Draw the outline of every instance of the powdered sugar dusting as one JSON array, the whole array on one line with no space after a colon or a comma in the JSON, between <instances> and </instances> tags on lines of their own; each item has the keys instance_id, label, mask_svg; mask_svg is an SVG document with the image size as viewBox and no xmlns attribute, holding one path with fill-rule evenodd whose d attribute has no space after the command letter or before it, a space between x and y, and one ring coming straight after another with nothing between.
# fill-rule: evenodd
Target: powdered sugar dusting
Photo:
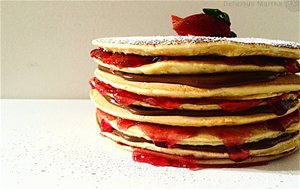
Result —
<instances>
[{"instance_id":1,"label":"powdered sugar dusting","mask_svg":"<svg viewBox=\"0 0 300 190\"><path fill-rule=\"evenodd\" d=\"M261 44L275 46L280 47L284 47L296 49L300 49L300 43L293 42L280 40L265 39L261 38L227 38L227 41L237 42L239 43L256 44Z\"/></svg>"},{"instance_id":2,"label":"powdered sugar dusting","mask_svg":"<svg viewBox=\"0 0 300 190\"><path fill-rule=\"evenodd\" d=\"M100 43L119 44L142 45L154 45L152 46L161 45L176 45L188 43L191 44L203 43L212 42L231 42L247 44L259 44L272 46L279 47L283 47L295 49L300 49L300 43L278 40L267 39L257 38L234 38L216 37L194 36L134 36L132 37L126 37L104 38L100 38L92 41L93 44L96 45Z\"/></svg>"}]
</instances>

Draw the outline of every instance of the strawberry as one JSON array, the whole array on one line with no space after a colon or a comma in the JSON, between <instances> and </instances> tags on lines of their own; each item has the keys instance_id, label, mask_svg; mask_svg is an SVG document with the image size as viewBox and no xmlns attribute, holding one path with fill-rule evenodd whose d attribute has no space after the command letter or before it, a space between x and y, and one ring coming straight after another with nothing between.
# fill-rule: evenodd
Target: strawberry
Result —
<instances>
[{"instance_id":1,"label":"strawberry","mask_svg":"<svg viewBox=\"0 0 300 190\"><path fill-rule=\"evenodd\" d=\"M178 35L184 35L206 36L229 37L234 37L234 33L230 31L230 22L229 17L227 14L216 9L203 9L204 13L192 15L185 18L181 18L177 16L173 15L171 16L172 18L173 29L175 30Z\"/></svg>"},{"instance_id":2,"label":"strawberry","mask_svg":"<svg viewBox=\"0 0 300 190\"><path fill-rule=\"evenodd\" d=\"M171 15L173 27L177 27L177 25L181 22L182 22L183 19L177 16Z\"/></svg>"},{"instance_id":3,"label":"strawberry","mask_svg":"<svg viewBox=\"0 0 300 190\"><path fill-rule=\"evenodd\" d=\"M136 67L140 66L144 64L148 64L152 63L156 61L160 61L163 59L159 57L142 56L130 54L118 53L107 52L103 49L101 48L97 48L99 49L95 49L90 52L90 56L93 58L95 58L99 59L104 63L113 65L119 68L130 67Z\"/></svg>"}]
</instances>

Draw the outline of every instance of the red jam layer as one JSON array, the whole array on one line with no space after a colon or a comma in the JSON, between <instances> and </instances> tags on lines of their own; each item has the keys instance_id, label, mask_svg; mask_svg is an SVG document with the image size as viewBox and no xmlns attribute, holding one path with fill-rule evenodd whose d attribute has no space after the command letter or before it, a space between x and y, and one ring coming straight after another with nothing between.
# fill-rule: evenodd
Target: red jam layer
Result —
<instances>
[{"instance_id":1,"label":"red jam layer","mask_svg":"<svg viewBox=\"0 0 300 190\"><path fill-rule=\"evenodd\" d=\"M281 115L285 114L291 107L295 106L295 98L299 96L297 92L286 94L276 97L260 100L244 100L234 101L224 100L190 99L171 98L165 97L155 97L140 95L130 92L116 88L99 80L94 76L89 82L92 89L96 89L102 95L112 95L115 101L122 106L128 106L132 105L137 102L142 102L156 107L160 107L164 109L172 110L177 109L183 104L200 104L204 102L207 103L217 103L224 111L231 112L236 112L248 110L260 104L265 101L272 109L276 114ZM289 99L292 93L296 97L293 99Z\"/></svg>"},{"instance_id":2,"label":"red jam layer","mask_svg":"<svg viewBox=\"0 0 300 190\"><path fill-rule=\"evenodd\" d=\"M97 120L99 124L100 130L103 132L111 132L109 133L113 132L114 129L113 128L110 124L109 122L110 120L114 120L118 118L116 117L104 112L97 108L96 112L97 116Z\"/></svg>"},{"instance_id":3,"label":"red jam layer","mask_svg":"<svg viewBox=\"0 0 300 190\"><path fill-rule=\"evenodd\" d=\"M198 169L199 167L195 158L191 157L178 156L162 153L157 152L138 148L134 148L134 150L132 156L133 160L137 162L141 162L150 164L156 166L170 166L184 168L194 169Z\"/></svg>"},{"instance_id":4,"label":"red jam layer","mask_svg":"<svg viewBox=\"0 0 300 190\"><path fill-rule=\"evenodd\" d=\"M152 123L139 123L138 126L153 142L158 143L164 143L166 147L171 147L182 140L197 135L197 131L193 128L189 127L180 127L172 126L160 125Z\"/></svg>"},{"instance_id":5,"label":"red jam layer","mask_svg":"<svg viewBox=\"0 0 300 190\"><path fill-rule=\"evenodd\" d=\"M252 136L251 129L256 128L264 128L274 130L283 131L289 126L293 123L299 122L300 115L300 111L298 110L290 114L280 118L275 119L257 123L237 126L209 127L204 128L204 127L199 128L195 127L180 127L165 125L149 123L127 120L117 117L111 115L104 112L97 108L97 113L100 120L100 127L101 131L106 132L112 132L113 129L107 121L112 120L117 120L118 126L120 129L125 130L134 125L140 128L153 142L157 146L167 147L170 148L182 140L191 137L196 136L199 132L203 132L214 135L223 140L224 145L227 147L227 151L229 155L230 159L238 162L246 159L249 155L249 151L243 149L240 145L244 144L246 139ZM105 124L102 127L102 121ZM123 122L125 125L121 126Z\"/></svg>"},{"instance_id":6,"label":"red jam layer","mask_svg":"<svg viewBox=\"0 0 300 190\"><path fill-rule=\"evenodd\" d=\"M94 89L98 90L98 92L102 95L112 95L117 102L121 105L125 105L126 106L131 105L136 102L144 102L150 105L155 106L159 106L165 109L174 109L179 108L180 104L184 104L184 99L174 98L156 97L152 97L143 95L139 95L134 93L119 89L115 88L110 85L103 82L99 80L95 77L93 77L90 81L91 88ZM92 83L94 81L95 85Z\"/></svg>"},{"instance_id":7,"label":"red jam layer","mask_svg":"<svg viewBox=\"0 0 300 190\"><path fill-rule=\"evenodd\" d=\"M196 170L206 168L228 168L245 167L256 166L265 165L269 162L248 163L225 164L212 165L208 165L198 164L196 158L192 156L180 156L167 154L154 151L147 150L138 148L134 148L134 150L132 156L133 160L137 162L146 163L156 166L162 167L167 166L182 168L187 168L192 170Z\"/></svg>"},{"instance_id":8,"label":"red jam layer","mask_svg":"<svg viewBox=\"0 0 300 190\"><path fill-rule=\"evenodd\" d=\"M161 61L171 60L184 61L221 61L229 65L252 65L265 66L268 64L279 65L283 65L288 73L295 73L300 71L300 66L297 60L271 57L257 56L234 57L210 56L205 57L201 56L181 56L177 57L159 56L143 56L131 54L117 53L108 52L101 48L95 49L90 52L90 55L92 58L96 58L100 60L104 63L115 66L119 68L136 67Z\"/></svg>"},{"instance_id":9,"label":"red jam layer","mask_svg":"<svg viewBox=\"0 0 300 190\"><path fill-rule=\"evenodd\" d=\"M129 128L134 125L136 125L150 138L151 138L154 143L164 143L167 147L171 147L178 142L184 139L197 135L197 128L189 127L178 127L151 123L139 122L125 119L118 117L113 116L107 113L102 111L98 108L96 112L100 120L99 122L101 131L104 132L111 132L114 130L108 122L109 121L116 120L117 122L118 128L122 130L125 130Z\"/></svg>"}]
</instances>

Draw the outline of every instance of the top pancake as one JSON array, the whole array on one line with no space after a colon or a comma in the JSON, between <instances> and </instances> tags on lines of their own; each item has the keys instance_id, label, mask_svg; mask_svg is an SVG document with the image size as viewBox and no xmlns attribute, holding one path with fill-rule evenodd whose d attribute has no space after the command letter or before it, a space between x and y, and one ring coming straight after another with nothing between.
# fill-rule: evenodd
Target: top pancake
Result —
<instances>
[{"instance_id":1,"label":"top pancake","mask_svg":"<svg viewBox=\"0 0 300 190\"><path fill-rule=\"evenodd\" d=\"M232 57L237 56L252 56L257 55L288 58L299 59L300 57L300 44L295 42L290 42L286 41L255 38L233 38L215 37L193 36L150 36L146 37L130 37L108 38L101 38L92 41L92 44L105 49L106 51L115 52L122 52L128 54L134 54L146 56L200 56L215 55Z\"/></svg>"}]
</instances>

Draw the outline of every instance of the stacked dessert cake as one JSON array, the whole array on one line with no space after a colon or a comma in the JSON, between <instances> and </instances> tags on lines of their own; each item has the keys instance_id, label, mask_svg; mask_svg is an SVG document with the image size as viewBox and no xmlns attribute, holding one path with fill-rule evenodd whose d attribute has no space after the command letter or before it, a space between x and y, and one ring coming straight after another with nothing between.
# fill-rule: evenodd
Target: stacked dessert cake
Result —
<instances>
[{"instance_id":1,"label":"stacked dessert cake","mask_svg":"<svg viewBox=\"0 0 300 190\"><path fill-rule=\"evenodd\" d=\"M300 77L295 74L300 70L297 60L300 56L300 44L282 41L250 38L235 38L188 36L104 38L97 39L92 42L97 48L91 51L91 56L98 64L94 77L90 80L91 90L90 95L97 108L96 116L102 135L119 146L133 152L133 160L141 162L146 162L154 165L196 168L210 166L246 166L254 164L261 164L291 154L299 148L300 137L299 133L300 123L298 93L300 89Z\"/></svg>"}]
</instances>

